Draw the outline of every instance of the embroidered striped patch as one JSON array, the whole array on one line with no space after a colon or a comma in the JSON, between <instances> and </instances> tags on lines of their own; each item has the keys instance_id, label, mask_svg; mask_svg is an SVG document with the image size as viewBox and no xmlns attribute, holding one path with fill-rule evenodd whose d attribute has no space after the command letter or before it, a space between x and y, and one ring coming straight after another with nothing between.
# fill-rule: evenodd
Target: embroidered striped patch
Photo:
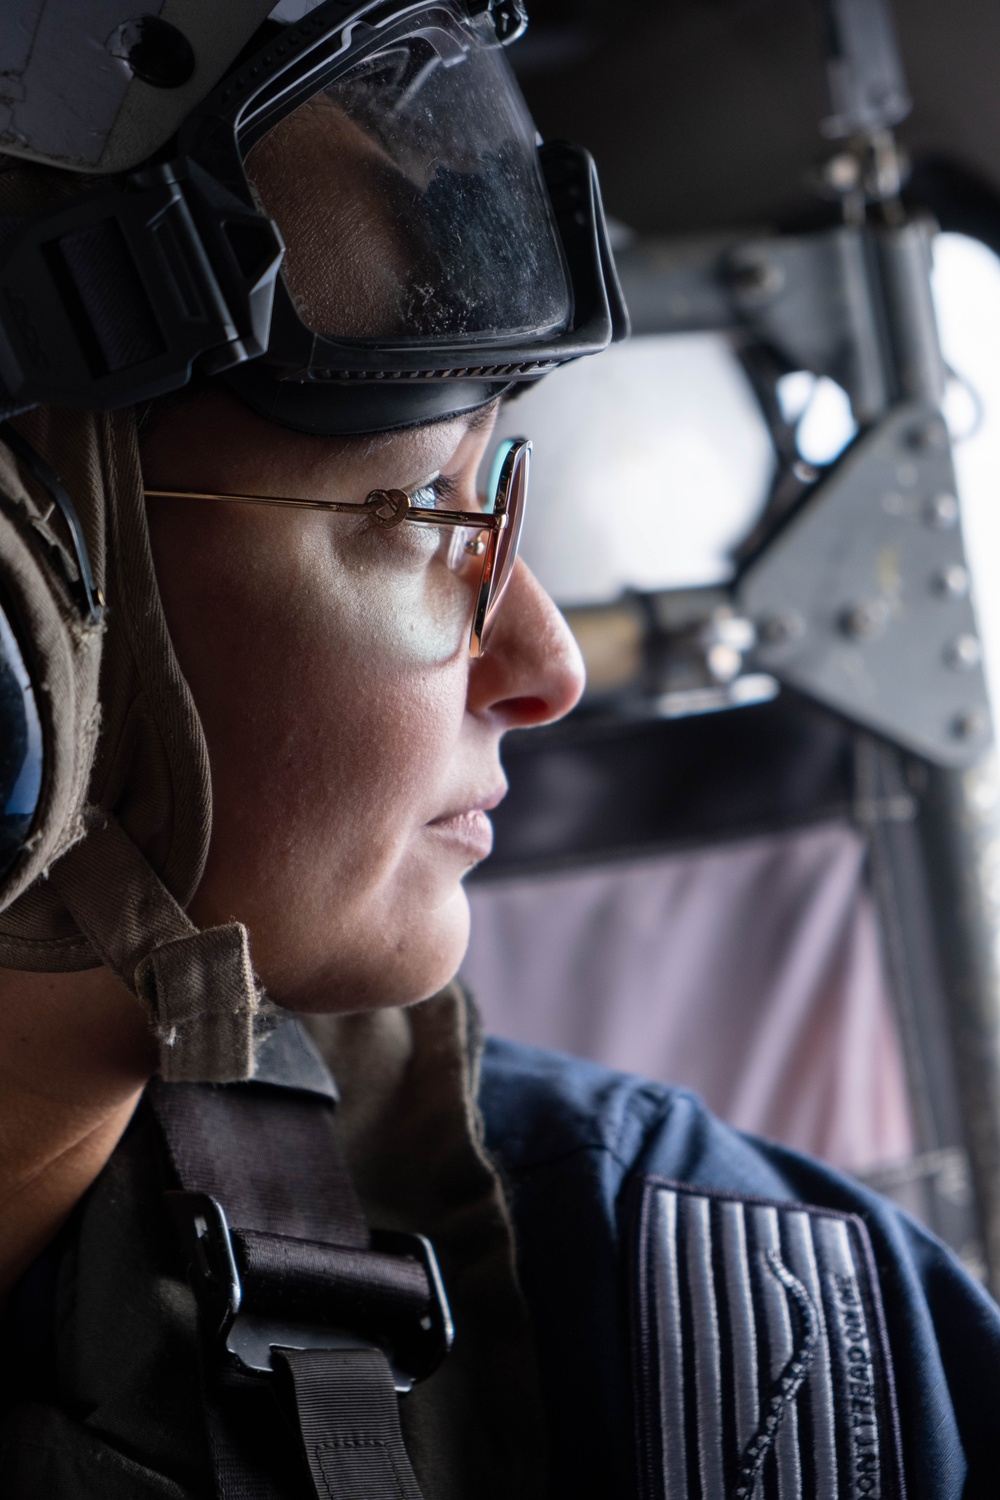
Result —
<instances>
[{"instance_id":1,"label":"embroidered striped patch","mask_svg":"<svg viewBox=\"0 0 1000 1500\"><path fill-rule=\"evenodd\" d=\"M635 1366L643 1500L902 1500L903 1489L896 1408L878 1284L866 1228L860 1219L832 1211L709 1193L654 1178L642 1182L634 1257Z\"/></svg>"}]
</instances>

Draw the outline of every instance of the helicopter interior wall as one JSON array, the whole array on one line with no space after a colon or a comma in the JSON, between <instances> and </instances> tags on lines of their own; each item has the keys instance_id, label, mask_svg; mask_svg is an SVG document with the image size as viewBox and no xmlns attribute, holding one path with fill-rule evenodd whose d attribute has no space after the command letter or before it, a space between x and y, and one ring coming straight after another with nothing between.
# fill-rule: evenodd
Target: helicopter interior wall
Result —
<instances>
[{"instance_id":1,"label":"helicopter interior wall","mask_svg":"<svg viewBox=\"0 0 1000 1500\"><path fill-rule=\"evenodd\" d=\"M469 885L475 923L465 973L493 1028L694 1086L728 1117L875 1177L976 1265L976 1228L944 987L928 907L920 792L906 785L906 758L783 690L776 703L726 714L657 723L649 682L646 701L593 702L566 725L506 752L512 793L497 813L495 854ZM532 0L532 26L512 56L542 132L580 137L598 158L608 211L653 248L689 236L819 227L837 222L840 206L821 194L817 167L832 151L819 126L828 108L817 5L802 0ZM524 553L567 606L610 598L618 588L675 590L696 583L656 541L723 509L717 482L707 501L684 474L671 441L634 481L615 489L631 421L646 408L632 395L616 410L610 389L630 361L649 360L653 431L666 432L697 382L694 364L673 370L682 353L636 339L607 373L578 433L559 429L559 376L511 406L510 421L529 430L541 401L535 514ZM898 136L913 165L908 202L1000 250L1000 14L992 0L892 2L914 108ZM614 528L617 501L647 548L640 571L610 579L623 548L607 539L589 582L572 549L600 515ZM684 441L701 432L706 453L733 455L739 379L729 370L733 412L722 416L717 374L704 419L685 419ZM886 796L859 792L865 756L888 767ZM763 467L742 498L748 528L766 488ZM664 507L659 530L648 524L636 493ZM598 438L616 461L601 469L594 456ZM652 361L661 359L661 389L652 390ZM578 476L590 468L591 506ZM689 324L695 341L716 324Z\"/></svg>"},{"instance_id":2,"label":"helicopter interior wall","mask_svg":"<svg viewBox=\"0 0 1000 1500\"><path fill-rule=\"evenodd\" d=\"M492 1030L693 1088L729 1121L860 1172L908 1157L917 1149L900 1034L868 879L867 841L857 822L856 742L848 725L790 692L772 703L727 714L641 722L601 715L578 717L541 735L512 737L505 756L512 792L495 814L495 853L471 883L472 941L463 973Z\"/></svg>"},{"instance_id":3,"label":"helicopter interior wall","mask_svg":"<svg viewBox=\"0 0 1000 1500\"><path fill-rule=\"evenodd\" d=\"M492 1032L586 1056L616 1068L691 1088L720 1116L738 1127L820 1157L857 1175L913 1156L915 1143L903 1050L865 870L866 846L856 828L832 822L679 853L590 865L501 881L472 891L473 939L463 972Z\"/></svg>"},{"instance_id":4,"label":"helicopter interior wall","mask_svg":"<svg viewBox=\"0 0 1000 1500\"><path fill-rule=\"evenodd\" d=\"M512 53L540 130L583 141L598 159L609 213L644 234L680 234L817 218L817 203L809 180L826 147L817 125L826 112L817 7L803 0L597 0L533 0L531 28ZM898 134L913 162L936 168L945 160L1000 200L1000 13L993 0L958 0L946 6L931 0L896 0L893 11L914 107ZM948 200L942 184L927 181L927 191ZM950 228L969 228L952 218Z\"/></svg>"},{"instance_id":5,"label":"helicopter interior wall","mask_svg":"<svg viewBox=\"0 0 1000 1500\"><path fill-rule=\"evenodd\" d=\"M942 985L935 958L924 870L913 838L916 803L894 752L788 689L772 702L735 711L666 720L591 709L547 730L509 736L504 756L511 792L494 814L494 854L469 880L473 932L463 975L492 1030L691 1086L743 1126L819 1153L862 1174L932 1226L975 1270L980 1264L963 1133L954 1095Z\"/></svg>"}]
</instances>

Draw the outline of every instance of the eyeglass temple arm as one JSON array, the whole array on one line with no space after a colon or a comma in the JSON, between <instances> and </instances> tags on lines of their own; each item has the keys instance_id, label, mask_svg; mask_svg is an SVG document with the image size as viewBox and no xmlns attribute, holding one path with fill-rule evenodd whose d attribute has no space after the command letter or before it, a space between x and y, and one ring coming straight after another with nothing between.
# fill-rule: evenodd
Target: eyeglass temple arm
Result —
<instances>
[{"instance_id":1,"label":"eyeglass temple arm","mask_svg":"<svg viewBox=\"0 0 1000 1500\"><path fill-rule=\"evenodd\" d=\"M189 498L201 500L218 500L269 506L314 510L338 513L358 513L366 509L376 510L382 501L370 499L360 505L354 503L244 494L165 490L148 488L144 491L146 498ZM479 529L501 530L507 526L507 513L453 511L436 509L432 510L410 505L404 519L435 525L465 525Z\"/></svg>"}]
</instances>

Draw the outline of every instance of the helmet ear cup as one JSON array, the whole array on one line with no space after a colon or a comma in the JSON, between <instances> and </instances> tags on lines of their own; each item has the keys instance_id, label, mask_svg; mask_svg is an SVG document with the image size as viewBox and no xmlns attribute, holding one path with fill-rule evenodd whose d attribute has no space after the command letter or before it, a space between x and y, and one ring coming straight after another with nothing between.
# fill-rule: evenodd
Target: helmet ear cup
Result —
<instances>
[{"instance_id":1,"label":"helmet ear cup","mask_svg":"<svg viewBox=\"0 0 1000 1500\"><path fill-rule=\"evenodd\" d=\"M23 651L11 622L0 603L0 881L16 862L31 831L41 798L44 761L37 687L28 671Z\"/></svg>"},{"instance_id":2,"label":"helmet ear cup","mask_svg":"<svg viewBox=\"0 0 1000 1500\"><path fill-rule=\"evenodd\" d=\"M99 724L98 686L103 625L85 621L53 557L59 541L49 530L47 517L25 486L12 454L0 445L0 608L5 619L0 627L0 735L12 730L13 755L7 773L6 857L0 844L0 913L6 910L84 833L83 812Z\"/></svg>"}]
</instances>

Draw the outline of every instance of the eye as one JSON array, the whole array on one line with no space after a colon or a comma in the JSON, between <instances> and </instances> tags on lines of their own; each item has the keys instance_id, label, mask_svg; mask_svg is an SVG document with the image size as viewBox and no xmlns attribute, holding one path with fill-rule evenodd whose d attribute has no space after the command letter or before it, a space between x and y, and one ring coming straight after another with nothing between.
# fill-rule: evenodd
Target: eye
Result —
<instances>
[{"instance_id":1,"label":"eye","mask_svg":"<svg viewBox=\"0 0 1000 1500\"><path fill-rule=\"evenodd\" d=\"M408 493L412 507L428 509L453 509L460 508L460 487L456 480L446 475L440 474L432 482Z\"/></svg>"}]
</instances>

